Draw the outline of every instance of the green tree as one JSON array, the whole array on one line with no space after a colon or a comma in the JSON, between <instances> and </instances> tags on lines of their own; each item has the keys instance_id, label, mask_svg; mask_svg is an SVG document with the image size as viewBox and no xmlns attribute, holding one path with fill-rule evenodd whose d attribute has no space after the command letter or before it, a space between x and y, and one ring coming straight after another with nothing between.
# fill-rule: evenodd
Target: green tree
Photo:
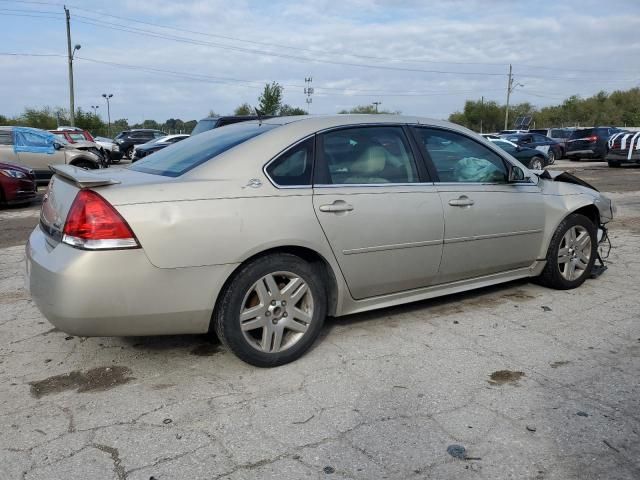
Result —
<instances>
[{"instance_id":1,"label":"green tree","mask_svg":"<svg viewBox=\"0 0 640 480\"><path fill-rule=\"evenodd\" d=\"M265 115L277 115L281 108L283 89L277 82L273 82L270 84L266 84L264 88L263 92L259 98L258 110Z\"/></svg>"},{"instance_id":2,"label":"green tree","mask_svg":"<svg viewBox=\"0 0 640 480\"><path fill-rule=\"evenodd\" d=\"M338 112L340 114L393 114L391 113L399 114L399 111L393 112L386 110L381 110L379 108L376 112L376 107L371 104L369 105L359 105L354 107L349 110L344 109Z\"/></svg>"},{"instance_id":3,"label":"green tree","mask_svg":"<svg viewBox=\"0 0 640 480\"><path fill-rule=\"evenodd\" d=\"M252 107L247 103L246 102L236 107L233 114L237 116L247 116L252 115L253 111Z\"/></svg>"},{"instance_id":4,"label":"green tree","mask_svg":"<svg viewBox=\"0 0 640 480\"><path fill-rule=\"evenodd\" d=\"M287 104L283 104L285 105L282 105L278 113L281 116L289 116L302 115L306 115L307 113L306 111L298 107L294 107Z\"/></svg>"}]
</instances>

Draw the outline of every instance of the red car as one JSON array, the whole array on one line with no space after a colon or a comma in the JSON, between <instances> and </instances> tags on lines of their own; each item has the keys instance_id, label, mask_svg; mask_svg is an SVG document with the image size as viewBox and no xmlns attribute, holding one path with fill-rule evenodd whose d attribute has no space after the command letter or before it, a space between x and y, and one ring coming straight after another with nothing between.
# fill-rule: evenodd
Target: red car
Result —
<instances>
[{"instance_id":1,"label":"red car","mask_svg":"<svg viewBox=\"0 0 640 480\"><path fill-rule=\"evenodd\" d=\"M34 172L27 168L13 164L4 163L0 162L0 203L11 205L16 204L30 203L35 198L37 191L37 185Z\"/></svg>"},{"instance_id":2,"label":"red car","mask_svg":"<svg viewBox=\"0 0 640 480\"><path fill-rule=\"evenodd\" d=\"M63 137L70 143L75 143L79 141L86 141L93 142L95 141L91 134L88 131L79 129L74 130L68 129L70 130L64 129L66 130L48 130L52 133Z\"/></svg>"}]
</instances>

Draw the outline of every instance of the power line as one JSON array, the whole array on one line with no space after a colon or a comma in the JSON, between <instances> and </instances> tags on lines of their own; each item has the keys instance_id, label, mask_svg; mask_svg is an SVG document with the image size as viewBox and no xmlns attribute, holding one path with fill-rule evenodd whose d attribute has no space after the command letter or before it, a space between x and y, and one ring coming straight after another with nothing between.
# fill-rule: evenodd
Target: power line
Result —
<instances>
[{"instance_id":1,"label":"power line","mask_svg":"<svg viewBox=\"0 0 640 480\"><path fill-rule=\"evenodd\" d=\"M180 28L162 24L115 15L99 11L99 15L131 22L171 30L214 38L220 38L233 41L269 47L282 48L311 53L315 55L320 54L332 56L337 54L324 50L312 49L295 46L253 40ZM366 55L348 52L342 52L348 56L369 60L386 61L405 63L428 64L476 65L507 67L508 63L486 62L470 62L435 60L396 58ZM635 70L615 70L577 69L569 69L563 68L563 71L572 72L612 74L612 73L635 73ZM63 3L21 0L0 0L2 2L51 6L63 6ZM473 75L507 75L498 73L480 72L462 72L428 71L425 73L443 73ZM556 67L534 65L512 62L513 65L525 68L532 68L550 70L557 70ZM94 22L101 21L111 25L139 30L134 27L129 27L104 21L93 17L74 15ZM575 80L561 77L548 77L524 73L520 77ZM70 5L71 8L95 15L94 11L78 6ZM341 64L372 68L381 66L354 64L343 62ZM255 52L267 55L275 55L274 52ZM57 13L50 11L42 11L39 13ZM159 33L146 31L155 35L163 35ZM305 58L306 61L320 61L311 59ZM410 72L416 69L405 69Z\"/></svg>"}]
</instances>

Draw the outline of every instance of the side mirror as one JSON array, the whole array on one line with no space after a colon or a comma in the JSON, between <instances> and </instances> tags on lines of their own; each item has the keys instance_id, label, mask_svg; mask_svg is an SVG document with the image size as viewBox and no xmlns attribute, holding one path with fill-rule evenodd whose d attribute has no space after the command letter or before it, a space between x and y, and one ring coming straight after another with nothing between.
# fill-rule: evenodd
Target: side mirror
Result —
<instances>
[{"instance_id":1,"label":"side mirror","mask_svg":"<svg viewBox=\"0 0 640 480\"><path fill-rule=\"evenodd\" d=\"M54 142L53 145L55 150L61 150L63 147L63 145L57 142Z\"/></svg>"},{"instance_id":2,"label":"side mirror","mask_svg":"<svg viewBox=\"0 0 640 480\"><path fill-rule=\"evenodd\" d=\"M513 165L512 164L509 168L508 173L508 182L511 183L515 183L524 181L526 179L525 175L523 171L520 167Z\"/></svg>"}]
</instances>

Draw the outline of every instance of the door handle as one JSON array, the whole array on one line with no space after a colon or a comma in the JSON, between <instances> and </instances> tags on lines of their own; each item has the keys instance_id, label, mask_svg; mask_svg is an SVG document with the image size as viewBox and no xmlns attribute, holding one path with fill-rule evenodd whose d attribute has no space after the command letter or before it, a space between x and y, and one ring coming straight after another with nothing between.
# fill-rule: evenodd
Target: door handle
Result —
<instances>
[{"instance_id":1,"label":"door handle","mask_svg":"<svg viewBox=\"0 0 640 480\"><path fill-rule=\"evenodd\" d=\"M331 204L321 205L319 208L320 211L325 212L330 212L334 213L347 212L354 210L353 206L341 200L336 200Z\"/></svg>"},{"instance_id":2,"label":"door handle","mask_svg":"<svg viewBox=\"0 0 640 480\"><path fill-rule=\"evenodd\" d=\"M457 199L453 199L448 202L450 206L465 207L472 206L475 202L471 199L466 196L467 195L462 195Z\"/></svg>"}]
</instances>

